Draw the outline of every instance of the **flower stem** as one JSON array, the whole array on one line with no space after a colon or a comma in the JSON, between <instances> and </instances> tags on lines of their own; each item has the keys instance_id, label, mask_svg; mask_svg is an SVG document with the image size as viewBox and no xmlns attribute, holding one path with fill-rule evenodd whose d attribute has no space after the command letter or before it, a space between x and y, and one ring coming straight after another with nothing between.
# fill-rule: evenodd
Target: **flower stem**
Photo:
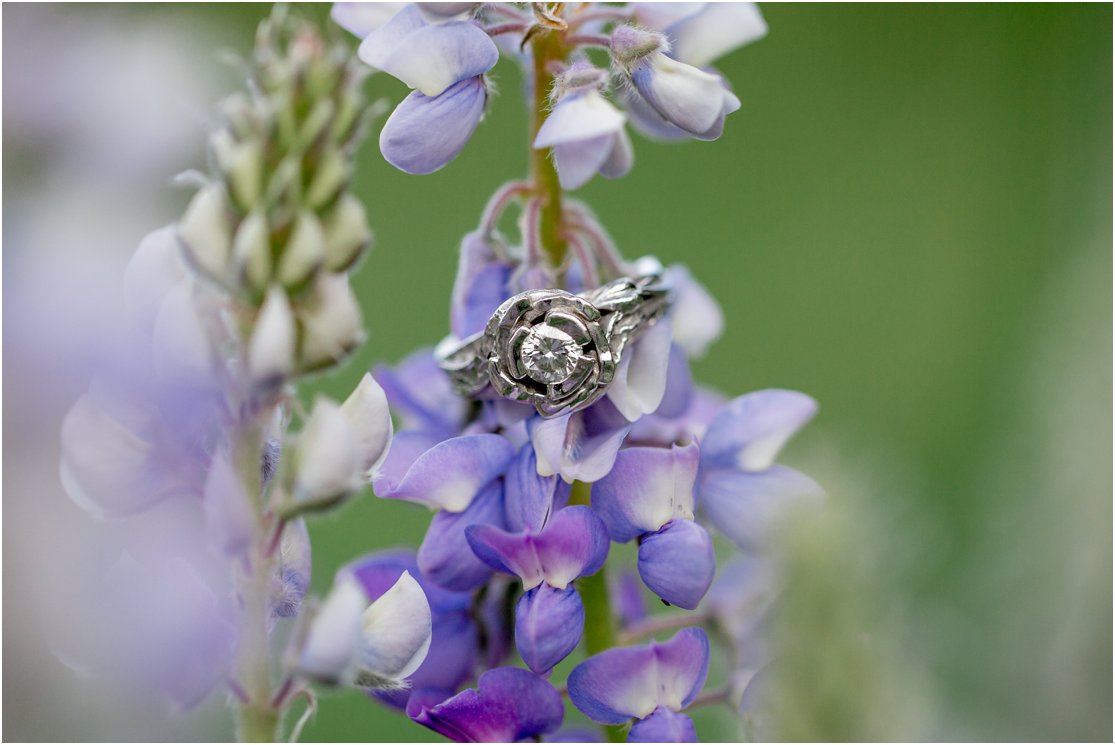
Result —
<instances>
[{"instance_id":1,"label":"flower stem","mask_svg":"<svg viewBox=\"0 0 1115 745\"><path fill-rule=\"evenodd\" d=\"M616 641L616 625L610 602L605 565L594 575L580 578L576 583L585 611L584 647L587 655L594 655L613 647ZM578 481L573 484L570 504L590 505L591 485ZM601 726L608 742L624 742L627 737L621 726Z\"/></svg>"},{"instance_id":2,"label":"flower stem","mask_svg":"<svg viewBox=\"0 0 1115 745\"><path fill-rule=\"evenodd\" d=\"M551 149L535 149L531 147L531 182L536 195L542 201L539 228L540 240L545 254L554 268L562 267L566 256L567 246L563 226L562 191L556 170L553 163ZM539 33L531 40L533 55L533 96L530 143L532 145L548 113L549 100L548 95L553 83L552 63L563 61L567 51L559 35L554 33Z\"/></svg>"},{"instance_id":3,"label":"flower stem","mask_svg":"<svg viewBox=\"0 0 1115 745\"><path fill-rule=\"evenodd\" d=\"M261 536L237 578L240 601L236 681L246 696L237 699L237 736L241 742L274 742L278 740L280 715L272 702L268 625L270 578L273 571L274 556L261 549L265 539ZM256 423L247 423L240 429L233 447L234 464L247 492L255 501L256 514L263 516L262 478L262 428Z\"/></svg>"}]
</instances>

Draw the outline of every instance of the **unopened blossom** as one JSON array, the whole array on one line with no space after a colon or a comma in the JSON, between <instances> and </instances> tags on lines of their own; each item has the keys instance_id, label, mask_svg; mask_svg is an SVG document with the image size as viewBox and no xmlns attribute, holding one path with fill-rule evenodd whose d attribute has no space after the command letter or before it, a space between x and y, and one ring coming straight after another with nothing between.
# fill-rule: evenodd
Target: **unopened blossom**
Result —
<instances>
[{"instance_id":1,"label":"unopened blossom","mask_svg":"<svg viewBox=\"0 0 1115 745\"><path fill-rule=\"evenodd\" d=\"M694 742L696 737L692 721L682 713L704 686L709 664L709 640L704 630L692 628L680 631L666 643L652 642L646 646L613 648L593 656L578 665L569 675L569 697L579 710L591 719L602 724L619 725L635 720L627 738L631 742Z\"/></svg>"},{"instance_id":2,"label":"unopened blossom","mask_svg":"<svg viewBox=\"0 0 1115 745\"><path fill-rule=\"evenodd\" d=\"M298 670L302 675L330 684L353 685L372 689L401 687L405 679L418 669L425 658L430 645L432 624L430 607L419 583L405 571L392 587L377 597L371 597L357 577L344 571L312 619L298 657Z\"/></svg>"}]
</instances>

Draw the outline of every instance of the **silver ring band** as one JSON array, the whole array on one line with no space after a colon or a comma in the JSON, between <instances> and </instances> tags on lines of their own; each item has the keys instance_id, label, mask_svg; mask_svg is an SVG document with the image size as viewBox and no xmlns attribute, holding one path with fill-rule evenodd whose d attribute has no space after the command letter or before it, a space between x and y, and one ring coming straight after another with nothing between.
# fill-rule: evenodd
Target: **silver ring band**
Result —
<instances>
[{"instance_id":1,"label":"silver ring band","mask_svg":"<svg viewBox=\"0 0 1115 745\"><path fill-rule=\"evenodd\" d=\"M601 398L612 381L627 345L668 311L671 292L660 271L633 277L623 277L578 295L555 289L534 290L515 295L499 306L482 332L461 340L449 336L435 350L440 367L450 376L455 390L464 395L484 399L489 389L508 399L531 402L543 417L552 417L585 408Z\"/></svg>"}]
</instances>

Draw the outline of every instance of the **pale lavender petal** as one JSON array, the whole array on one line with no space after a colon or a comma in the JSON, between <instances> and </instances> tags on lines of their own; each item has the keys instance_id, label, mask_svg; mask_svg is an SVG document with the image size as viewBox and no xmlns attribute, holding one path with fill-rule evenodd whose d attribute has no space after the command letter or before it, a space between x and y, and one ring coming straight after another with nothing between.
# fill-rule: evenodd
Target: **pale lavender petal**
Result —
<instances>
[{"instance_id":1,"label":"pale lavender petal","mask_svg":"<svg viewBox=\"0 0 1115 745\"><path fill-rule=\"evenodd\" d=\"M587 409L564 416L549 419L535 418L527 423L538 460L539 473L547 476L556 473L569 483L578 480L589 483L599 480L611 470L617 453L631 425L611 402L605 398Z\"/></svg>"},{"instance_id":2,"label":"pale lavender petal","mask_svg":"<svg viewBox=\"0 0 1115 745\"><path fill-rule=\"evenodd\" d=\"M816 414L817 402L805 394L789 390L769 389L743 395L733 400L711 423L702 441L701 463L703 468L737 468L747 471L760 471L771 466L781 449L790 438Z\"/></svg>"},{"instance_id":3,"label":"pale lavender petal","mask_svg":"<svg viewBox=\"0 0 1115 745\"><path fill-rule=\"evenodd\" d=\"M374 483L377 496L411 501L452 512L460 512L467 508L481 488L503 473L515 454L513 446L505 438L492 434L465 435L440 442L418 456L399 479L400 467L394 456L395 447L401 440L408 453L418 437L403 438L404 433L400 433ZM398 459L405 460L401 454Z\"/></svg>"},{"instance_id":4,"label":"pale lavender petal","mask_svg":"<svg viewBox=\"0 0 1115 745\"><path fill-rule=\"evenodd\" d=\"M691 610L696 609L712 582L715 571L715 556L711 537L703 527L689 520L675 520L668 523L659 531L645 536L639 545L638 556L638 570L647 587L669 604Z\"/></svg>"},{"instance_id":5,"label":"pale lavender petal","mask_svg":"<svg viewBox=\"0 0 1115 745\"><path fill-rule=\"evenodd\" d=\"M671 43L670 55L681 61L702 69L716 59L744 45L760 39L766 35L768 27L755 3L726 2L705 4L701 12L690 15L671 24L665 31Z\"/></svg>"},{"instance_id":6,"label":"pale lavender petal","mask_svg":"<svg viewBox=\"0 0 1115 745\"><path fill-rule=\"evenodd\" d=\"M582 504L559 510L539 534L523 533L510 533L492 525L478 525L467 530L469 544L480 559L496 570L519 576L528 591L543 582L562 590L579 576L590 575L599 570L607 556L609 544L606 528L591 509Z\"/></svg>"},{"instance_id":7,"label":"pale lavender petal","mask_svg":"<svg viewBox=\"0 0 1115 745\"><path fill-rule=\"evenodd\" d=\"M539 130L533 144L534 149L539 149L582 142L616 134L622 130L626 117L596 90L581 90L565 96L557 103Z\"/></svg>"},{"instance_id":8,"label":"pale lavender petal","mask_svg":"<svg viewBox=\"0 0 1115 745\"><path fill-rule=\"evenodd\" d=\"M676 711L686 707L703 687L709 665L709 641L704 629L688 628L678 632L670 641L663 643L653 642L645 646L612 648L589 658L573 669L568 678L568 689L571 701L583 713L597 723L619 725L633 718L647 718L661 705Z\"/></svg>"},{"instance_id":9,"label":"pale lavender petal","mask_svg":"<svg viewBox=\"0 0 1115 745\"><path fill-rule=\"evenodd\" d=\"M672 336L672 329L668 323L657 323L646 332L626 351L607 394L610 400L629 421L635 421L644 415L654 412L660 404L665 392Z\"/></svg>"},{"instance_id":10,"label":"pale lavender petal","mask_svg":"<svg viewBox=\"0 0 1115 745\"><path fill-rule=\"evenodd\" d=\"M521 449L508 470L505 481L505 508L508 527L514 532L530 531L536 533L542 529L553 512L562 508L568 500L571 487L556 476L542 476L538 474L536 457L532 446L528 444Z\"/></svg>"},{"instance_id":11,"label":"pale lavender petal","mask_svg":"<svg viewBox=\"0 0 1115 745\"><path fill-rule=\"evenodd\" d=\"M479 493L467 510L460 513L442 512L434 516L418 552L417 560L422 573L432 581L444 588L457 591L472 590L482 585L491 574L491 569L477 558L470 548L466 533L470 527L478 525L503 526L502 484L495 480Z\"/></svg>"},{"instance_id":12,"label":"pale lavender petal","mask_svg":"<svg viewBox=\"0 0 1115 745\"><path fill-rule=\"evenodd\" d=\"M383 26L369 34L360 45L358 54L362 61L397 78L426 96L437 97L457 82L478 76L490 70L498 60L498 50L490 37L471 22L455 22L429 25L416 3L401 11Z\"/></svg>"},{"instance_id":13,"label":"pale lavender petal","mask_svg":"<svg viewBox=\"0 0 1115 745\"><path fill-rule=\"evenodd\" d=\"M607 476L595 484L592 493L592 505L607 527L611 539L623 543L631 540L644 533L656 531L674 518L693 519L693 492L699 454L696 443L684 446L673 445L668 448L634 447L621 450L617 456L614 468Z\"/></svg>"},{"instance_id":14,"label":"pale lavender petal","mask_svg":"<svg viewBox=\"0 0 1115 745\"><path fill-rule=\"evenodd\" d=\"M468 403L453 391L449 378L440 368L430 348L418 350L405 358L395 367L380 365L374 369L373 376L384 390L393 413L400 417L404 428L420 430L444 439L459 434Z\"/></svg>"},{"instance_id":15,"label":"pale lavender petal","mask_svg":"<svg viewBox=\"0 0 1115 745\"><path fill-rule=\"evenodd\" d=\"M361 39L385 24L396 14L409 4L401 2L335 2L332 6L330 14L333 21L350 33Z\"/></svg>"},{"instance_id":16,"label":"pale lavender petal","mask_svg":"<svg viewBox=\"0 0 1115 745\"><path fill-rule=\"evenodd\" d=\"M628 735L627 742L659 743L657 742L686 743L697 742L696 732L692 720L687 715L676 712L666 707L658 707L650 716L634 723Z\"/></svg>"},{"instance_id":17,"label":"pale lavender petal","mask_svg":"<svg viewBox=\"0 0 1115 745\"><path fill-rule=\"evenodd\" d=\"M524 593L516 606L515 638L517 648L524 661L531 670L544 675L574 650L580 641L583 631L585 616L584 606L575 588L571 586L561 590L543 584Z\"/></svg>"},{"instance_id":18,"label":"pale lavender petal","mask_svg":"<svg viewBox=\"0 0 1115 745\"><path fill-rule=\"evenodd\" d=\"M605 134L589 139L555 145L553 149L554 162L562 188L568 191L576 190L588 182L603 166L608 159L613 148L615 134Z\"/></svg>"},{"instance_id":19,"label":"pale lavender petal","mask_svg":"<svg viewBox=\"0 0 1115 745\"><path fill-rule=\"evenodd\" d=\"M678 264L667 268L666 273L674 289L674 300L670 314L671 323L674 333L674 341L691 357L699 357L704 355L708 348L722 333L724 325L723 315L719 305L704 286L693 277L686 266Z\"/></svg>"},{"instance_id":20,"label":"pale lavender petal","mask_svg":"<svg viewBox=\"0 0 1115 745\"><path fill-rule=\"evenodd\" d=\"M452 740L460 742L516 742L558 730L565 715L561 697L551 684L535 673L518 668L496 668L481 675L476 689L469 689L435 705L431 702L413 699L407 708L408 715L414 720Z\"/></svg>"},{"instance_id":21,"label":"pale lavender petal","mask_svg":"<svg viewBox=\"0 0 1115 745\"><path fill-rule=\"evenodd\" d=\"M487 99L487 87L482 75L455 83L438 96L429 97L416 90L398 105L383 127L380 137L381 152L387 161L404 172L416 175L423 175L437 171L456 157L473 134L484 112Z\"/></svg>"},{"instance_id":22,"label":"pale lavender petal","mask_svg":"<svg viewBox=\"0 0 1115 745\"><path fill-rule=\"evenodd\" d=\"M753 473L722 469L717 469L702 473L699 488L701 510L715 527L745 551L756 551L762 548L785 515L794 509L819 502L825 494L820 486L806 475L784 466L774 466L766 470Z\"/></svg>"},{"instance_id":23,"label":"pale lavender petal","mask_svg":"<svg viewBox=\"0 0 1115 745\"><path fill-rule=\"evenodd\" d=\"M634 151L630 138L625 129L618 132L613 136L611 150L606 161L599 168L599 174L608 179L616 179L628 175L634 163Z\"/></svg>"}]
</instances>

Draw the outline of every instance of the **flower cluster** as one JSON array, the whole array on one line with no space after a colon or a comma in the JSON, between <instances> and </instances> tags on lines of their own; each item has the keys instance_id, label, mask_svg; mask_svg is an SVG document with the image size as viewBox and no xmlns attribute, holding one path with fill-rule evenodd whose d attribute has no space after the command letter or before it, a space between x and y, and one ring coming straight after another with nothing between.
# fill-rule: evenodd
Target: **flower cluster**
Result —
<instances>
[{"instance_id":1,"label":"flower cluster","mask_svg":"<svg viewBox=\"0 0 1115 745\"><path fill-rule=\"evenodd\" d=\"M723 55L766 34L766 24L752 3L592 3L559 5L557 10L536 2L527 10L510 3L435 3L389 4L335 3L332 16L337 23L362 39L358 55L369 66L397 78L412 89L387 121L380 135L381 152L390 163L409 174L426 174L439 170L460 153L480 123L492 95L488 75L503 51L529 68L534 50L527 44L543 36L556 63L543 121L531 146L552 151L562 188L576 190L598 173L606 178L624 177L633 164L633 149L625 128L628 118L637 131L651 138L716 140L722 134L725 117L741 106L724 79L710 64ZM604 49L610 61L606 68L593 64L587 51Z\"/></svg>"},{"instance_id":2,"label":"flower cluster","mask_svg":"<svg viewBox=\"0 0 1115 745\"><path fill-rule=\"evenodd\" d=\"M67 415L63 423L61 477L72 500L99 518L129 520L128 542L113 566L81 576L79 586L96 643L81 645L63 633L57 645L70 663L163 693L175 708L191 707L218 686L230 689L240 706L242 736L274 738L282 710L307 679L394 688L423 660L430 640L430 607L416 580L401 576L389 587L366 587L345 576L315 614L300 613L310 577L310 545L304 515L335 505L365 487L389 450L392 428L385 394L369 374L342 404L320 396L297 432L288 432L292 412L301 412L291 387L300 377L340 362L363 338L363 325L347 274L371 241L364 208L348 189L353 150L366 126L366 108L359 91L362 74L344 46L327 45L313 26L278 13L262 25L251 65L252 91L227 98L209 144L216 170L202 182L180 221L146 235L128 265L123 287L129 327L107 368ZM273 626L299 615L281 686L272 691L270 652Z\"/></svg>"},{"instance_id":3,"label":"flower cluster","mask_svg":"<svg viewBox=\"0 0 1115 745\"><path fill-rule=\"evenodd\" d=\"M583 644L587 655L569 674L564 690L575 707L601 726L626 725L629 741L691 741L697 736L685 710L697 703L739 700L743 685L767 660L760 633L774 585L764 551L789 508L818 499L822 490L808 477L775 461L784 444L816 413L816 402L802 393L768 389L729 400L694 383L688 364L718 337L724 322L714 298L680 265L665 267L654 257L626 261L590 210L562 193L600 175L621 177L633 164L627 119L642 133L663 138L716 139L739 102L710 62L767 30L752 4L515 5L422 3L392 9L339 2L332 18L360 37L359 59L414 88L381 129L380 148L389 162L410 173L434 172L456 157L476 127L490 98L487 77L502 52L524 66L537 119L530 147L539 153L529 181L508 183L493 195L476 229L461 240L446 349L482 331L504 300L528 291L588 292L615 278L660 272L672 289L668 314L627 345L603 396L584 408L558 415L503 396L494 360L491 389L470 399L458 394L430 348L373 371L400 425L390 451L372 480L377 496L420 504L435 513L417 553L372 554L351 568L385 584L409 573L431 597L433 639L430 654L410 677L411 689L375 694L422 724L457 741L564 738L562 695L551 681L555 668ZM635 572L611 598L604 570L615 544L636 543ZM728 687L703 696L713 639L733 651ZM738 553L718 578L713 533L724 535ZM648 615L644 594L690 612ZM513 205L519 208L517 238L499 230ZM630 645L659 631L682 629L670 640ZM593 49L607 52L608 68L596 66ZM526 669L511 663L514 648Z\"/></svg>"}]
</instances>

